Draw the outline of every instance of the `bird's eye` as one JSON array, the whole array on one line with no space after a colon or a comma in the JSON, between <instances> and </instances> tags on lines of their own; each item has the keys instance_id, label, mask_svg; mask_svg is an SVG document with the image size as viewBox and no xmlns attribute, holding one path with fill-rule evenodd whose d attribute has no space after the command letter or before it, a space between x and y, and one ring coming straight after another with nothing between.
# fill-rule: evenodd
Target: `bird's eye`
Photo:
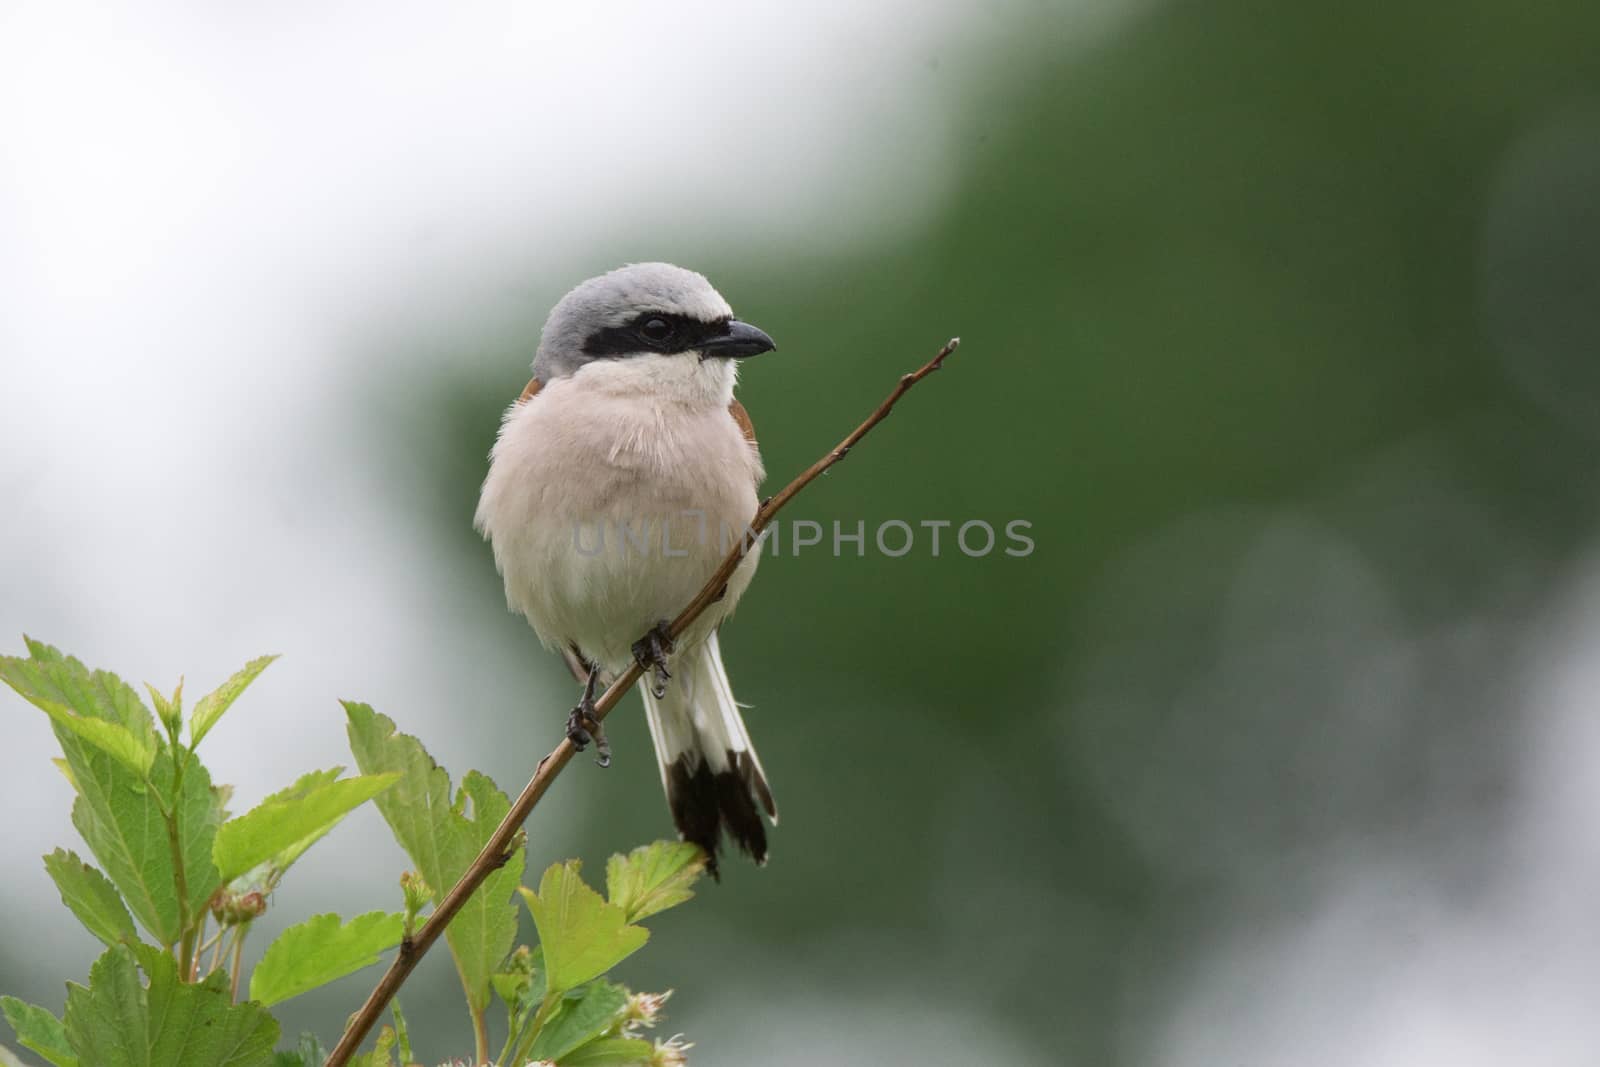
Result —
<instances>
[{"instance_id":1,"label":"bird's eye","mask_svg":"<svg viewBox=\"0 0 1600 1067\"><path fill-rule=\"evenodd\" d=\"M674 331L673 325L667 320L659 317L653 317L644 321L639 328L641 335L648 341L656 343L663 342L670 338Z\"/></svg>"}]
</instances>

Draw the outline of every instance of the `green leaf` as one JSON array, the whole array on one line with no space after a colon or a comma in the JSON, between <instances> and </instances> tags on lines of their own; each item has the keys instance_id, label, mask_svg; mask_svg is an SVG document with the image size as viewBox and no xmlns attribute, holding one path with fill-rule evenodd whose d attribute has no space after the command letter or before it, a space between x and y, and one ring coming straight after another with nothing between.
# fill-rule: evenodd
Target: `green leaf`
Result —
<instances>
[{"instance_id":1,"label":"green leaf","mask_svg":"<svg viewBox=\"0 0 1600 1067\"><path fill-rule=\"evenodd\" d=\"M41 1056L56 1067L78 1067L79 1060L68 1043L62 1022L45 1009L8 996L0 998L0 1009L16 1033L19 1043Z\"/></svg>"},{"instance_id":2,"label":"green leaf","mask_svg":"<svg viewBox=\"0 0 1600 1067\"><path fill-rule=\"evenodd\" d=\"M79 792L72 810L73 821L99 863L123 896L133 914L161 945L176 943L181 934L183 909L195 915L219 883L210 859L211 837L215 832L208 777L196 760L190 759L182 783L174 789L175 766L170 752L163 750L151 768L151 782L135 774L109 756L56 728ZM184 895L177 892L178 867L163 807L173 812L178 845L183 851Z\"/></svg>"},{"instance_id":3,"label":"green leaf","mask_svg":"<svg viewBox=\"0 0 1600 1067\"><path fill-rule=\"evenodd\" d=\"M209 1067L271 1067L279 1026L263 1008L250 1004L232 1005L226 976L219 971L197 985L178 982L177 965L167 953L152 949L140 950L138 959L149 976L148 989L141 983L132 950L119 946L104 953L91 968L89 988L69 983L65 1027L67 1039L82 1061L97 1067L162 1067L193 1064Z\"/></svg>"},{"instance_id":4,"label":"green leaf","mask_svg":"<svg viewBox=\"0 0 1600 1067\"><path fill-rule=\"evenodd\" d=\"M394 1022L397 1039L396 1046L401 1064L411 1064L413 1060L413 1052L410 1044L408 1030L405 1018L399 999L397 997L391 1001L390 1006Z\"/></svg>"},{"instance_id":5,"label":"green leaf","mask_svg":"<svg viewBox=\"0 0 1600 1067\"><path fill-rule=\"evenodd\" d=\"M548 990L567 991L600 976L644 945L649 935L645 928L628 924L626 914L620 907L606 902L580 878L580 861L573 860L551 866L543 874L537 894L524 888L520 890L531 911L540 936Z\"/></svg>"},{"instance_id":6,"label":"green leaf","mask_svg":"<svg viewBox=\"0 0 1600 1067\"><path fill-rule=\"evenodd\" d=\"M328 1057L326 1050L314 1033L304 1032L300 1036L299 1042L294 1051L279 1051L275 1058L275 1067L323 1067Z\"/></svg>"},{"instance_id":7,"label":"green leaf","mask_svg":"<svg viewBox=\"0 0 1600 1067\"><path fill-rule=\"evenodd\" d=\"M659 841L635 849L626 856L613 855L607 863L607 894L611 903L623 909L629 922L634 922L684 902L693 897L692 886L705 870L706 855L698 845L686 842Z\"/></svg>"},{"instance_id":8,"label":"green leaf","mask_svg":"<svg viewBox=\"0 0 1600 1067\"><path fill-rule=\"evenodd\" d=\"M196 704L190 719L190 748L195 748L233 703L256 678L278 657L274 654L253 659L215 690L204 697Z\"/></svg>"},{"instance_id":9,"label":"green leaf","mask_svg":"<svg viewBox=\"0 0 1600 1067\"><path fill-rule=\"evenodd\" d=\"M80 789L68 762L65 758L58 757L50 759L53 764L76 792Z\"/></svg>"},{"instance_id":10,"label":"green leaf","mask_svg":"<svg viewBox=\"0 0 1600 1067\"><path fill-rule=\"evenodd\" d=\"M137 937L131 916L114 886L98 869L83 861L73 852L58 849L43 858L46 869L59 890L63 902L92 934L108 945L135 941Z\"/></svg>"},{"instance_id":11,"label":"green leaf","mask_svg":"<svg viewBox=\"0 0 1600 1067\"><path fill-rule=\"evenodd\" d=\"M400 780L373 800L398 840L435 894L435 903L460 879L510 808L509 800L489 778L475 771L468 772L452 804L450 779L413 736L397 733L393 722L362 704L346 702L350 743L358 765L366 775L399 772ZM471 896L445 932L472 1011L480 1015L491 1001L490 978L513 947L517 930L517 913L510 897L522 880L526 859L521 848Z\"/></svg>"},{"instance_id":12,"label":"green leaf","mask_svg":"<svg viewBox=\"0 0 1600 1067\"><path fill-rule=\"evenodd\" d=\"M152 717L133 689L109 672L91 671L77 660L29 639L30 658L0 657L0 678L27 700L50 715L60 737L62 730L112 757L137 776L146 774L160 746Z\"/></svg>"},{"instance_id":13,"label":"green leaf","mask_svg":"<svg viewBox=\"0 0 1600 1067\"><path fill-rule=\"evenodd\" d=\"M146 683L146 688L154 704L157 715L172 738L176 739L182 718L182 702L183 682L181 678L172 697L168 698L153 686Z\"/></svg>"},{"instance_id":14,"label":"green leaf","mask_svg":"<svg viewBox=\"0 0 1600 1067\"><path fill-rule=\"evenodd\" d=\"M52 714L53 728L65 756L63 770L77 792L72 818L104 872L121 893L134 917L163 944L173 944L181 935L183 912L195 915L218 884L210 853L216 823L210 812L209 778L197 761L187 757L181 782L170 750L155 734L155 721L130 687L106 672L89 672L81 663L30 639L31 660L2 659L6 668L33 687L25 696L61 703L77 713L67 718ZM95 733L82 728L87 721L114 728L133 740L137 759ZM182 855L183 894L177 891L179 871L163 808L173 814L176 843Z\"/></svg>"},{"instance_id":15,"label":"green leaf","mask_svg":"<svg viewBox=\"0 0 1600 1067\"><path fill-rule=\"evenodd\" d=\"M557 1061L580 1046L603 1036L621 1021L626 1011L629 993L623 987L598 979L561 996L557 1007L542 1026L531 1047L529 1058L535 1061Z\"/></svg>"},{"instance_id":16,"label":"green leaf","mask_svg":"<svg viewBox=\"0 0 1600 1067\"><path fill-rule=\"evenodd\" d=\"M250 999L268 1007L379 962L380 954L399 944L403 935L403 915L372 911L342 924L337 914L322 914L285 930L269 947L251 975Z\"/></svg>"},{"instance_id":17,"label":"green leaf","mask_svg":"<svg viewBox=\"0 0 1600 1067\"><path fill-rule=\"evenodd\" d=\"M271 796L246 814L222 824L214 842L213 857L225 883L270 860L280 873L351 811L389 787L401 777L397 774L370 775L337 780L343 768L306 774L291 787Z\"/></svg>"},{"instance_id":18,"label":"green leaf","mask_svg":"<svg viewBox=\"0 0 1600 1067\"><path fill-rule=\"evenodd\" d=\"M187 912L191 918L202 913L214 893L223 883L213 861L214 840L221 824L222 806L228 791L213 788L208 771L196 756L179 749L175 756L167 751L160 753L152 770L151 779L176 823L177 838L181 853ZM181 782L176 779L176 767L168 768L176 759L183 762Z\"/></svg>"},{"instance_id":19,"label":"green leaf","mask_svg":"<svg viewBox=\"0 0 1600 1067\"><path fill-rule=\"evenodd\" d=\"M603 1038L584 1045L559 1059L559 1067L646 1067L653 1062L654 1046L651 1041L637 1038Z\"/></svg>"}]
</instances>

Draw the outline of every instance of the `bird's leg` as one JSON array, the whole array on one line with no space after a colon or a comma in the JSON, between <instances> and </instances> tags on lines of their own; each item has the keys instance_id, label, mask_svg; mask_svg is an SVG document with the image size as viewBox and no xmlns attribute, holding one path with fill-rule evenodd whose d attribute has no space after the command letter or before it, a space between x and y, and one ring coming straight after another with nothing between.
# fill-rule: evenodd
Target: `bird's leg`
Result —
<instances>
[{"instance_id":1,"label":"bird's leg","mask_svg":"<svg viewBox=\"0 0 1600 1067\"><path fill-rule=\"evenodd\" d=\"M594 700L600 677L600 666L596 664L590 667L587 679L580 702L572 709L567 721L567 739L580 751L584 750L591 740L597 745L597 765L607 768L611 761L610 747L605 735L603 727L596 715Z\"/></svg>"},{"instance_id":2,"label":"bird's leg","mask_svg":"<svg viewBox=\"0 0 1600 1067\"><path fill-rule=\"evenodd\" d=\"M651 686L653 695L659 700L666 694L666 682L672 677L667 669L667 656L674 651L674 643L671 637L669 621L662 619L642 638L633 644L632 651L635 661L644 671L653 675Z\"/></svg>"}]
</instances>

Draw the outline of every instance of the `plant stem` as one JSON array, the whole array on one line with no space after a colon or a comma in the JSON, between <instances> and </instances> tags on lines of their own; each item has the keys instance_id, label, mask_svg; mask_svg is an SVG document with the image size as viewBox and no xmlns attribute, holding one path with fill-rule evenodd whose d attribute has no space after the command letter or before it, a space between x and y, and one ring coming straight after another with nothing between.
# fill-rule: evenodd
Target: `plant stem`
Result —
<instances>
[{"instance_id":1,"label":"plant stem","mask_svg":"<svg viewBox=\"0 0 1600 1067\"><path fill-rule=\"evenodd\" d=\"M532 1048L543 1026L549 1021L549 1017L560 1000L560 993L547 992L532 1020L527 1025L509 1062L512 1065L524 1063L531 1054Z\"/></svg>"},{"instance_id":2,"label":"plant stem","mask_svg":"<svg viewBox=\"0 0 1600 1067\"><path fill-rule=\"evenodd\" d=\"M578 751L565 739L538 764L530 780L468 869L438 904L416 935L403 941L397 954L371 994L351 1020L324 1067L346 1067L399 988L470 897L494 871L510 859L513 838L557 776ZM853 432L757 509L746 538L734 546L708 581L671 624L670 637L677 638L720 596L729 578L775 516L799 492L844 457L873 428L882 421L910 388L938 369L961 342L954 337L922 368L902 376L893 391ZM595 703L594 718L602 721L643 674L636 662L612 683ZM485 1051L480 1040L479 1060Z\"/></svg>"},{"instance_id":3,"label":"plant stem","mask_svg":"<svg viewBox=\"0 0 1600 1067\"><path fill-rule=\"evenodd\" d=\"M221 927L209 945L213 948L212 958L207 969L207 975L216 971L221 962L221 958L224 952L223 941L228 931L227 927ZM204 945L200 951L204 952Z\"/></svg>"},{"instance_id":4,"label":"plant stem","mask_svg":"<svg viewBox=\"0 0 1600 1067\"><path fill-rule=\"evenodd\" d=\"M179 908L180 926L182 933L179 960L179 974L187 976L193 968L197 929L190 913L187 882L181 838L178 825L179 812L182 807L182 787L186 762L182 757L187 754L182 748L174 748L174 769L172 810L161 809L167 831L169 848L174 863L174 879Z\"/></svg>"},{"instance_id":5,"label":"plant stem","mask_svg":"<svg viewBox=\"0 0 1600 1067\"><path fill-rule=\"evenodd\" d=\"M230 997L232 1002L237 1002L242 962L242 947L251 923L245 922L236 927L232 952L230 982Z\"/></svg>"},{"instance_id":6,"label":"plant stem","mask_svg":"<svg viewBox=\"0 0 1600 1067\"><path fill-rule=\"evenodd\" d=\"M480 1064L486 1061L489 1053L489 1038L485 1011L469 1005L469 1010L472 1020L474 1033L475 1061Z\"/></svg>"},{"instance_id":7,"label":"plant stem","mask_svg":"<svg viewBox=\"0 0 1600 1067\"><path fill-rule=\"evenodd\" d=\"M184 980L191 983L198 981L198 972L201 958L206 950L205 933L208 917L207 913L202 913L196 932L196 947L193 953L190 970L185 973Z\"/></svg>"}]
</instances>

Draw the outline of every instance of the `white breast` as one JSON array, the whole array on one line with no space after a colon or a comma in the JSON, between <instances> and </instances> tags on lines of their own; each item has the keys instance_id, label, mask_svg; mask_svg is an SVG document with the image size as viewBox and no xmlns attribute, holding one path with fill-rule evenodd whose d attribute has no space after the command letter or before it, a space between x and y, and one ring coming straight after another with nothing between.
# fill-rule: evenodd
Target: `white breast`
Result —
<instances>
[{"instance_id":1,"label":"white breast","mask_svg":"<svg viewBox=\"0 0 1600 1067\"><path fill-rule=\"evenodd\" d=\"M478 507L476 526L491 540L511 608L525 615L547 646L575 645L613 671L627 665L631 643L661 619L670 619L694 596L754 516L762 471L758 451L746 441L728 411L734 372L728 361L679 355L591 362L572 377L557 380L507 411ZM752 576L760 554L752 552L730 583L728 595L711 609L682 644L701 639L731 610Z\"/></svg>"}]
</instances>

